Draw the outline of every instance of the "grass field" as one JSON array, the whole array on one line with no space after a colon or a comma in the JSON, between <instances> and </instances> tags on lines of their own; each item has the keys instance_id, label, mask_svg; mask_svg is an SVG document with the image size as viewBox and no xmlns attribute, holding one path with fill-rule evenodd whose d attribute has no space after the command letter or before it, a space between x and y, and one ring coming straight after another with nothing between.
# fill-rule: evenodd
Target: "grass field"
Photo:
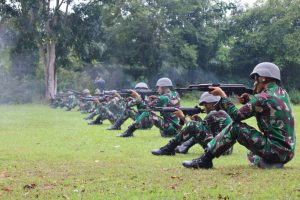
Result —
<instances>
[{"instance_id":1,"label":"grass field","mask_svg":"<svg viewBox=\"0 0 300 200\"><path fill-rule=\"evenodd\" d=\"M182 167L181 162L185 160L190 160L199 156L204 151L198 146L194 146L187 155L166 156L162 157L153 156L150 151L167 143L168 139L160 137L157 127L150 130L136 132L134 138L120 138L115 136L122 131L109 131L105 130L110 124L106 120L102 126L88 126L80 113L75 111L67 112L61 109L52 109L44 105L14 105L10 106L0 106L1 117L0 122L0 199L137 199L300 199L300 167L299 148L297 148L295 158L282 169L278 170L263 170L249 166L246 157L247 150L238 144L235 145L233 155L214 160L214 170L193 170ZM296 122L296 130L299 131L300 107L294 107ZM122 128L123 131L130 124L129 120ZM255 125L255 121L250 119L249 124ZM184 103L190 105L191 101Z\"/></svg>"}]
</instances>

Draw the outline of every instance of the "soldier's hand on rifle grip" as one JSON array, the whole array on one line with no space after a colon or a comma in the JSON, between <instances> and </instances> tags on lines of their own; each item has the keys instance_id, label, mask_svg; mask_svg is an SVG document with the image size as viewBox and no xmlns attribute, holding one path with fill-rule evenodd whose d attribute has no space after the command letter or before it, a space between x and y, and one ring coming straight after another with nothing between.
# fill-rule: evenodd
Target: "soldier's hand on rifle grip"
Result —
<instances>
[{"instance_id":1,"label":"soldier's hand on rifle grip","mask_svg":"<svg viewBox=\"0 0 300 200\"><path fill-rule=\"evenodd\" d=\"M177 117L181 119L181 118L185 118L185 116L183 112L179 109L178 110L177 107L175 112L173 112L176 116Z\"/></svg>"},{"instance_id":2,"label":"soldier's hand on rifle grip","mask_svg":"<svg viewBox=\"0 0 300 200\"><path fill-rule=\"evenodd\" d=\"M228 96L226 94L220 87L214 87L210 86L209 89L210 90L209 93L213 95L223 97L223 98Z\"/></svg>"},{"instance_id":3,"label":"soldier's hand on rifle grip","mask_svg":"<svg viewBox=\"0 0 300 200\"><path fill-rule=\"evenodd\" d=\"M100 104L99 99L95 98L93 98L93 102L96 104Z\"/></svg>"},{"instance_id":4,"label":"soldier's hand on rifle grip","mask_svg":"<svg viewBox=\"0 0 300 200\"><path fill-rule=\"evenodd\" d=\"M132 90L130 90L131 92L131 96L138 99L141 99L141 97L136 91Z\"/></svg>"},{"instance_id":5,"label":"soldier's hand on rifle grip","mask_svg":"<svg viewBox=\"0 0 300 200\"><path fill-rule=\"evenodd\" d=\"M189 118L194 121L202 121L201 117L197 114L194 115Z\"/></svg>"},{"instance_id":6,"label":"soldier's hand on rifle grip","mask_svg":"<svg viewBox=\"0 0 300 200\"><path fill-rule=\"evenodd\" d=\"M151 101L158 99L158 97L154 95L152 95L148 97Z\"/></svg>"},{"instance_id":7,"label":"soldier's hand on rifle grip","mask_svg":"<svg viewBox=\"0 0 300 200\"><path fill-rule=\"evenodd\" d=\"M113 95L119 98L121 98L121 95L117 92L112 93L115 94Z\"/></svg>"},{"instance_id":8,"label":"soldier's hand on rifle grip","mask_svg":"<svg viewBox=\"0 0 300 200\"><path fill-rule=\"evenodd\" d=\"M250 95L248 93L244 93L240 96L238 96L238 100L241 104L245 104L249 102L250 100Z\"/></svg>"}]
</instances>

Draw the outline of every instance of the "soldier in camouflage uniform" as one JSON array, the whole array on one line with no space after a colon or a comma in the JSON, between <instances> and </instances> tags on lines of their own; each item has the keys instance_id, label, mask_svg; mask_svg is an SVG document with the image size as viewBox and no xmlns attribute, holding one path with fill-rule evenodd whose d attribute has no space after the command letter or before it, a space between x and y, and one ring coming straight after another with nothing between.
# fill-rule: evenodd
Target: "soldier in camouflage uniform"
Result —
<instances>
[{"instance_id":1,"label":"soldier in camouflage uniform","mask_svg":"<svg viewBox=\"0 0 300 200\"><path fill-rule=\"evenodd\" d=\"M212 95L205 91L201 96L199 100L199 104L204 106L204 109L207 115L203 120L197 115L192 116L193 121L187 121L184 115L181 110L175 111L176 115L180 118L182 123L185 123L185 125L177 134L174 139L170 140L168 144L158 149L152 151L152 154L157 155L175 155L175 148L183 142L189 141L188 146L183 146L184 150L177 150L177 152L182 153L186 153L190 147L197 143L201 145L204 149L207 148L207 144L212 140L216 133L220 132L224 128L232 123L232 119L230 117L226 112L221 110L217 111L216 107L220 99L220 96L216 96ZM230 150L228 154L229 154L233 151ZM192 140L192 145L190 141L190 140Z\"/></svg>"},{"instance_id":2,"label":"soldier in camouflage uniform","mask_svg":"<svg viewBox=\"0 0 300 200\"><path fill-rule=\"evenodd\" d=\"M67 107L66 111L70 111L78 105L79 105L79 103L78 99L77 99L72 91L68 91L67 94L68 95L67 100L66 107Z\"/></svg>"},{"instance_id":3,"label":"soldier in camouflage uniform","mask_svg":"<svg viewBox=\"0 0 300 200\"><path fill-rule=\"evenodd\" d=\"M80 103L80 108L81 114L86 114L92 112L93 108L93 102L89 101L83 101L83 99ZM85 89L81 92L83 93L83 97L93 97L90 95L90 91L87 89Z\"/></svg>"},{"instance_id":4,"label":"soldier in camouflage uniform","mask_svg":"<svg viewBox=\"0 0 300 200\"><path fill-rule=\"evenodd\" d=\"M108 119L112 124L114 124L116 120L120 117L123 112L125 108L125 103L123 99L116 93L115 96L106 96L107 102L108 103L101 103L103 104L99 106L96 111L98 115L96 119L97 120L92 121L88 123L89 125L102 124L104 120ZM97 102L97 104L100 104L100 102Z\"/></svg>"},{"instance_id":5,"label":"soldier in camouflage uniform","mask_svg":"<svg viewBox=\"0 0 300 200\"><path fill-rule=\"evenodd\" d=\"M94 95L96 95L92 98L94 99L93 101L94 107L92 113L88 116L83 119L87 120L91 120L100 113L99 112L99 111L103 105L106 100L104 96L102 95L100 90L99 89L95 89ZM97 101L96 102L96 97L99 100Z\"/></svg>"},{"instance_id":6,"label":"soldier in camouflage uniform","mask_svg":"<svg viewBox=\"0 0 300 200\"><path fill-rule=\"evenodd\" d=\"M60 106L61 104L62 106L64 93L61 91L59 92L58 93L54 98L52 101L51 106L52 108L56 108Z\"/></svg>"},{"instance_id":7,"label":"soldier in camouflage uniform","mask_svg":"<svg viewBox=\"0 0 300 200\"><path fill-rule=\"evenodd\" d=\"M121 130L121 126L126 120L130 118L135 121L139 115L141 115L143 111L139 111L142 109L144 109L147 107L146 106L143 99L141 97L141 99L134 97L135 98L130 98L130 99L126 101L126 105L124 110L120 117L117 120L112 126L107 129L108 130ZM152 116L148 116L143 119L138 126L139 128L144 129L150 129L153 125L152 120L149 118ZM136 84L135 89L143 89L147 90L149 89L147 84L143 82L141 82ZM132 108L135 106L136 106L138 110L138 111L136 111Z\"/></svg>"},{"instance_id":8,"label":"soldier in camouflage uniform","mask_svg":"<svg viewBox=\"0 0 300 200\"><path fill-rule=\"evenodd\" d=\"M294 120L290 100L286 91L278 85L281 80L279 68L274 63L265 62L257 65L249 76L255 80L254 87L255 95L250 99L248 94L243 94L240 99L242 103L247 98L246 104L239 109L229 100L223 90L217 87L212 87L212 94L221 96L220 107L226 111L230 115L234 122L225 128L213 139L209 142L205 153L200 157L191 161L187 161L183 162L183 166L190 168L213 168L212 158L218 157L229 148L234 145L236 141L250 150L249 157L250 162L262 168L282 168L284 164L288 162L293 158L294 154L296 138L295 139ZM254 116L256 117L259 131L245 123L241 121Z\"/></svg>"},{"instance_id":9,"label":"soldier in camouflage uniform","mask_svg":"<svg viewBox=\"0 0 300 200\"><path fill-rule=\"evenodd\" d=\"M138 129L140 123L146 118L152 116L153 124L160 129L161 136L166 137L174 136L181 127L179 123L179 119L175 115L174 113L161 112L162 119L155 114L150 111L145 111L140 114L132 125L130 125L126 131L118 136L123 137L132 137L134 131ZM176 91L173 90L173 86L172 81L168 78L160 78L156 84L157 90L160 96L150 96L148 106L161 107L176 106L177 108L180 104L180 99ZM133 96L137 97L135 98L141 99L140 95L133 91Z\"/></svg>"}]
</instances>

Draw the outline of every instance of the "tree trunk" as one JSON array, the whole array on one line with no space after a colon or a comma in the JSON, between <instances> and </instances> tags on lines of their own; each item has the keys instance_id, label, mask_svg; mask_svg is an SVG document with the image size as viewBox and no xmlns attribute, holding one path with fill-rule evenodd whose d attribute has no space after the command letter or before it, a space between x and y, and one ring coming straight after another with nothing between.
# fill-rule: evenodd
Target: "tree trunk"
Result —
<instances>
[{"instance_id":1,"label":"tree trunk","mask_svg":"<svg viewBox=\"0 0 300 200\"><path fill-rule=\"evenodd\" d=\"M55 46L56 48L56 44L57 43L49 41L45 46L43 45L39 45L39 47L40 57L42 61L44 66L45 86L45 98L49 100L55 96L57 91L57 79L55 63L56 55Z\"/></svg>"}]
</instances>

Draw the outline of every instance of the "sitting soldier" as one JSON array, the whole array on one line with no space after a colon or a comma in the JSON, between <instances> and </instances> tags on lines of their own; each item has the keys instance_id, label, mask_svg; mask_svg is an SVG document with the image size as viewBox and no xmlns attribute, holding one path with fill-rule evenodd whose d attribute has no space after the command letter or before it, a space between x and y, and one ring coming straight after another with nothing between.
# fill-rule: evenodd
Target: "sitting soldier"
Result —
<instances>
[{"instance_id":1,"label":"sitting soldier","mask_svg":"<svg viewBox=\"0 0 300 200\"><path fill-rule=\"evenodd\" d=\"M175 155L175 148L183 142L188 141L190 142L188 148L197 143L201 145L205 149L207 146L208 142L210 142L215 135L217 133L232 123L232 120L227 113L221 110L217 112L217 105L221 97L212 95L205 91L201 96L199 100L199 104L204 106L204 109L207 114L203 120L197 115L192 116L192 120L188 122L181 110L175 111L176 115L180 118L182 123L185 123L185 125L179 132L175 137L175 138L170 140L168 144L158 149L152 151L152 154L157 155ZM230 154L232 152L231 148L226 154ZM192 142L189 141L192 140Z\"/></svg>"}]
</instances>

